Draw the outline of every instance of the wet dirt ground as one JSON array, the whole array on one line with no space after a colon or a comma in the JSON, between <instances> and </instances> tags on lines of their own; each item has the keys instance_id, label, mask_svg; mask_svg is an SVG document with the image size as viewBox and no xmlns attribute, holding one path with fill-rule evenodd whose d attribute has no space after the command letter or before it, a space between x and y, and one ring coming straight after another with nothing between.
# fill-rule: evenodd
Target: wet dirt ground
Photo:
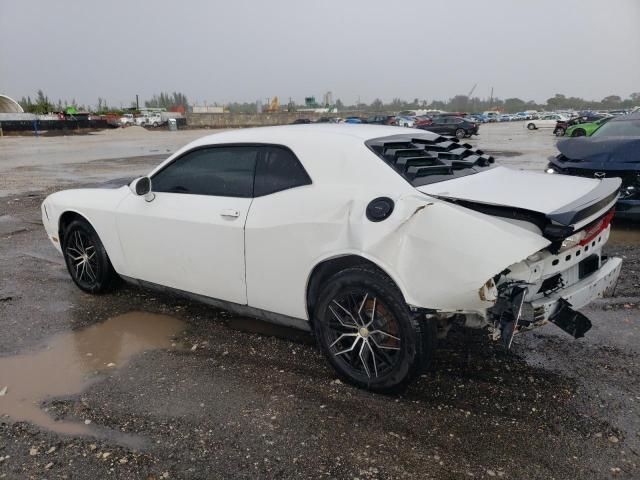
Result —
<instances>
[{"instance_id":1,"label":"wet dirt ground","mask_svg":"<svg viewBox=\"0 0 640 480\"><path fill-rule=\"evenodd\" d=\"M39 205L46 194L57 189L131 177L148 170L163 156L156 152L130 153L124 149L111 160L99 153L65 162L62 149L57 160L47 163L48 150L40 145L40 160L29 163L30 173L6 162L8 149L0 157L0 172L7 188L0 200L0 415L0 478L144 478L374 478L459 479L463 478L572 479L640 478L640 371L638 346L640 325L640 228L616 223L607 253L625 258L615 298L597 301L585 311L595 325L585 338L575 341L551 325L515 338L513 351L508 354L487 341L483 332L457 331L441 344L432 367L401 396L374 395L338 382L307 334L238 317L179 298L125 286L108 295L92 296L80 292L70 280L61 258L49 243L41 226ZM487 150L506 153L497 159L518 168L543 168L555 142L550 132L527 132L520 124L484 126L477 143Z\"/></svg>"}]
</instances>

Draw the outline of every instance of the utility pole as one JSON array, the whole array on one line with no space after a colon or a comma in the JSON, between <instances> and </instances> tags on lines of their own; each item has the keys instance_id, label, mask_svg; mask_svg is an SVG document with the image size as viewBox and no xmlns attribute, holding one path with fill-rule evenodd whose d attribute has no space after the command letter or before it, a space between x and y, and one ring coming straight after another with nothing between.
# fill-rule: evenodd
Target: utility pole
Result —
<instances>
[{"instance_id":1,"label":"utility pole","mask_svg":"<svg viewBox=\"0 0 640 480\"><path fill-rule=\"evenodd\" d=\"M139 97L137 93L136 95L136 110L140 111L139 110Z\"/></svg>"}]
</instances>

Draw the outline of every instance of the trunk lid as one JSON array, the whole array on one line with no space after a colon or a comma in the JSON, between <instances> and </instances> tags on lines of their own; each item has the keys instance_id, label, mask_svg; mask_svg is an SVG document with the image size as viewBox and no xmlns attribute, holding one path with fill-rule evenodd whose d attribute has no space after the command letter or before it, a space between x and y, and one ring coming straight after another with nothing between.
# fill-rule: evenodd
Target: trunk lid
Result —
<instances>
[{"instance_id":1,"label":"trunk lid","mask_svg":"<svg viewBox=\"0 0 640 480\"><path fill-rule=\"evenodd\" d=\"M548 224L578 228L608 211L616 201L621 179L609 178L600 180L515 170L504 167L496 167L471 175L416 187L421 192L492 215L532 221L542 229Z\"/></svg>"}]
</instances>

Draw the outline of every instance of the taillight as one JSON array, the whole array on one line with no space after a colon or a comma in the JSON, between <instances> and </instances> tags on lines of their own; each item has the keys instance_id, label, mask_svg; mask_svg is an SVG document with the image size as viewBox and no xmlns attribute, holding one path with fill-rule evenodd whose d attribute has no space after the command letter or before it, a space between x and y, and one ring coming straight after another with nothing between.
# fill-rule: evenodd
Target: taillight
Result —
<instances>
[{"instance_id":1,"label":"taillight","mask_svg":"<svg viewBox=\"0 0 640 480\"><path fill-rule=\"evenodd\" d=\"M580 246L585 245L595 238L597 235L609 226L613 218L615 213L615 209L611 209L605 216L591 225L581 231L585 232L585 236L580 242Z\"/></svg>"},{"instance_id":2,"label":"taillight","mask_svg":"<svg viewBox=\"0 0 640 480\"><path fill-rule=\"evenodd\" d=\"M559 252L567 250L579 245L582 246L586 245L590 242L609 226L615 214L615 209L611 209L605 216L579 231L564 239L560 248Z\"/></svg>"}]
</instances>

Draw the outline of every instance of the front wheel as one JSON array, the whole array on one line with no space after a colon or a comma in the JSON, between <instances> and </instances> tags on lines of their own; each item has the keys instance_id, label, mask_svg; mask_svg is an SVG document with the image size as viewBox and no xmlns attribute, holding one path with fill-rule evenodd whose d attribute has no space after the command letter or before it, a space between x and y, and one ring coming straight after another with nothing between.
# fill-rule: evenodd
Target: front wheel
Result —
<instances>
[{"instance_id":1,"label":"front wheel","mask_svg":"<svg viewBox=\"0 0 640 480\"><path fill-rule=\"evenodd\" d=\"M112 266L105 249L96 232L85 220L75 220L69 224L63 235L62 248L66 266L73 280L80 289L89 293L100 293L110 290L116 285L118 277Z\"/></svg>"},{"instance_id":2,"label":"front wheel","mask_svg":"<svg viewBox=\"0 0 640 480\"><path fill-rule=\"evenodd\" d=\"M529 123L527 126L528 129L531 130L535 130L536 128L535 124L533 123Z\"/></svg>"},{"instance_id":3,"label":"front wheel","mask_svg":"<svg viewBox=\"0 0 640 480\"><path fill-rule=\"evenodd\" d=\"M457 129L455 132L455 134L456 138L461 139L463 139L466 135L466 133L464 129Z\"/></svg>"},{"instance_id":4,"label":"front wheel","mask_svg":"<svg viewBox=\"0 0 640 480\"><path fill-rule=\"evenodd\" d=\"M341 271L328 280L320 294L314 314L314 332L323 353L342 379L359 387L378 392L398 391L427 366L435 346L435 332L426 320L419 322L417 317L408 308L400 292L390 279L377 270L365 267L356 267Z\"/></svg>"},{"instance_id":5,"label":"front wheel","mask_svg":"<svg viewBox=\"0 0 640 480\"><path fill-rule=\"evenodd\" d=\"M573 132L572 137L575 137L586 136L586 131L583 129L577 129Z\"/></svg>"},{"instance_id":6,"label":"front wheel","mask_svg":"<svg viewBox=\"0 0 640 480\"><path fill-rule=\"evenodd\" d=\"M557 128L554 133L558 137L564 136L565 134L565 130L562 128Z\"/></svg>"}]
</instances>

